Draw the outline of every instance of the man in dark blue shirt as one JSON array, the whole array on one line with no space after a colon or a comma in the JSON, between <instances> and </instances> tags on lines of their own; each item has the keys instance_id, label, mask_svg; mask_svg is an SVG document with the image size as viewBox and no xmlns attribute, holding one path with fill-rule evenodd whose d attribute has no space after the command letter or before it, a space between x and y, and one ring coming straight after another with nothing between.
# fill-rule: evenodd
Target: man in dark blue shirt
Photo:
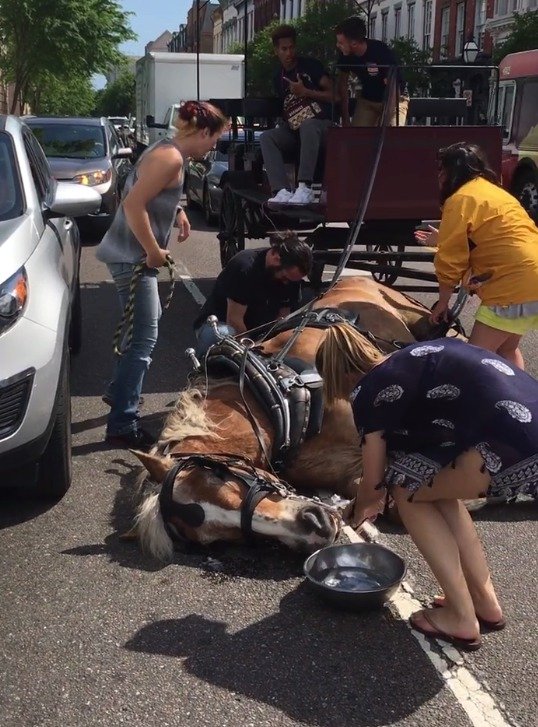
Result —
<instances>
[{"instance_id":1,"label":"man in dark blue shirt","mask_svg":"<svg viewBox=\"0 0 538 727\"><path fill-rule=\"evenodd\" d=\"M357 76L362 88L357 100L352 122L352 126L376 126L380 124L385 101L388 105L389 125L405 125L409 101L406 91L405 82L400 70L396 71L397 75L396 86L389 97L387 86L389 78L390 66L398 66L398 60L393 50L383 42L367 38L365 22L359 17L354 16L346 19L336 26L337 46L340 52L337 65L340 71L339 86L339 94L342 106L342 126L349 126L348 83L350 72Z\"/></svg>"},{"instance_id":2,"label":"man in dark blue shirt","mask_svg":"<svg viewBox=\"0 0 538 727\"><path fill-rule=\"evenodd\" d=\"M311 186L324 133L331 124L330 104L333 100L332 82L320 61L313 58L296 56L296 30L291 26L284 25L276 28L271 37L275 54L281 63L273 78L276 93L283 101L283 124L262 133L260 143L266 171L273 195L269 202L273 204L310 204L315 200ZM298 189L294 189L287 177L283 155L293 154L299 150Z\"/></svg>"}]
</instances>

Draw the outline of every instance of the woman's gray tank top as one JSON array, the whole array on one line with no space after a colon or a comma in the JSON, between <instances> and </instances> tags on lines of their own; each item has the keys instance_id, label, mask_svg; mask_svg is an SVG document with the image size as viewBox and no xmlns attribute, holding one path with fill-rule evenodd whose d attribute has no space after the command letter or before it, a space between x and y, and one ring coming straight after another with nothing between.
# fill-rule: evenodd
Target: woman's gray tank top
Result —
<instances>
[{"instance_id":1,"label":"woman's gray tank top","mask_svg":"<svg viewBox=\"0 0 538 727\"><path fill-rule=\"evenodd\" d=\"M96 255L99 260L105 263L139 263L147 253L132 232L129 226L121 203L116 212L115 216L109 229L96 249ZM158 195L149 201L147 205L147 210L153 234L161 248L166 248L168 244L182 192L184 182L180 181L177 186L161 190ZM172 144L172 140L164 139L155 143L144 152L128 176L124 188L123 199L137 180L138 166L142 158L159 146Z\"/></svg>"}]
</instances>

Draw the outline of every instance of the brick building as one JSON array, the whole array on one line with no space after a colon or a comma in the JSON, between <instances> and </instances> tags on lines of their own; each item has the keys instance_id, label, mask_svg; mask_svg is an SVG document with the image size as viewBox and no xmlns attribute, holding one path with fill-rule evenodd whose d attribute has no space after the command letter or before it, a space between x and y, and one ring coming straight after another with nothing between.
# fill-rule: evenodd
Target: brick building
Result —
<instances>
[{"instance_id":1,"label":"brick building","mask_svg":"<svg viewBox=\"0 0 538 727\"><path fill-rule=\"evenodd\" d=\"M486 22L493 14L495 0L437 0L435 19L433 51L433 61L461 61L463 56L463 48L466 42L472 39L476 42L483 57L489 57L492 49L492 42L490 34L486 28Z\"/></svg>"},{"instance_id":2,"label":"brick building","mask_svg":"<svg viewBox=\"0 0 538 727\"><path fill-rule=\"evenodd\" d=\"M195 52L198 50L204 53L212 53L214 44L213 14L219 7L219 3L206 0L193 0L191 8L188 10L186 23L180 24L179 29L168 39L167 47L163 49L172 52Z\"/></svg>"}]
</instances>

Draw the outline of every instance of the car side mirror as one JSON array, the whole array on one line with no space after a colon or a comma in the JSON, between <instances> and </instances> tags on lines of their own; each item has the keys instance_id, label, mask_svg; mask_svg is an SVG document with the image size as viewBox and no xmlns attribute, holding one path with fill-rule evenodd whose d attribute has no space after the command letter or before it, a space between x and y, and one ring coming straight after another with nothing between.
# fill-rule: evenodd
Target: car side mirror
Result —
<instances>
[{"instance_id":1,"label":"car side mirror","mask_svg":"<svg viewBox=\"0 0 538 727\"><path fill-rule=\"evenodd\" d=\"M146 115L146 125L148 128L163 129L168 129L168 125L160 123L156 123L155 120L154 116L150 115Z\"/></svg>"},{"instance_id":2,"label":"car side mirror","mask_svg":"<svg viewBox=\"0 0 538 727\"><path fill-rule=\"evenodd\" d=\"M73 182L57 182L53 194L52 199L47 205L47 212L62 215L75 217L82 216L99 211L102 200L101 195L95 190L83 185Z\"/></svg>"}]
</instances>

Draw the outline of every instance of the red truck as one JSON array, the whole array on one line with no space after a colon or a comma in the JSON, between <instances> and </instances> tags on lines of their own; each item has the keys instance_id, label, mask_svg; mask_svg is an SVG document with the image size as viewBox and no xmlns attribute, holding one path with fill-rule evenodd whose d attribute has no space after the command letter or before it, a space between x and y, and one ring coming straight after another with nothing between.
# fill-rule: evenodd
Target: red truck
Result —
<instances>
[{"instance_id":1,"label":"red truck","mask_svg":"<svg viewBox=\"0 0 538 727\"><path fill-rule=\"evenodd\" d=\"M538 223L538 49L511 54L505 57L499 67L499 92L497 106L495 110L495 93L490 98L490 123L497 123L503 127L503 143L502 176L503 186L518 198L534 220Z\"/></svg>"}]
</instances>

